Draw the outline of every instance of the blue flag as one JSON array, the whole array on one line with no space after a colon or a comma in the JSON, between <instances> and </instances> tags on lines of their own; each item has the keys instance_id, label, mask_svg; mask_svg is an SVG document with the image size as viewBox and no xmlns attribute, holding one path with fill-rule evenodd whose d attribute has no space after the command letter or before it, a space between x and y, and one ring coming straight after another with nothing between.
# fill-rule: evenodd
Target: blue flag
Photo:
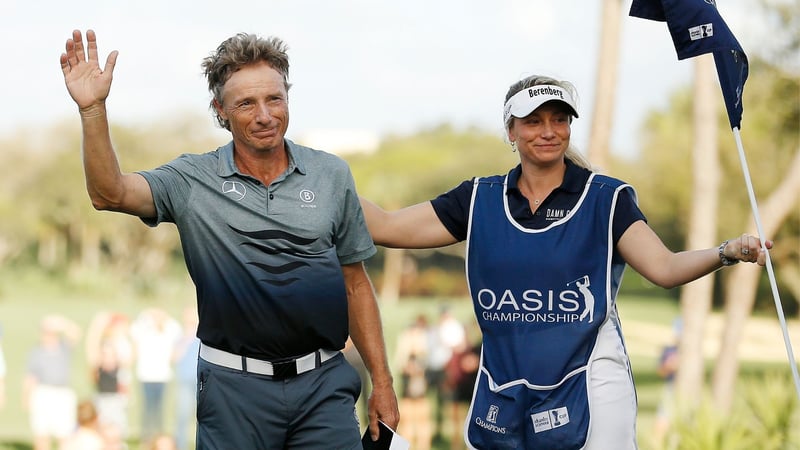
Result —
<instances>
[{"instance_id":1,"label":"blue flag","mask_svg":"<svg viewBox=\"0 0 800 450\"><path fill-rule=\"evenodd\" d=\"M740 128L742 113L742 94L748 74L748 64L747 59L740 45L718 12L715 0L633 0L629 15L646 19L667 22L679 60L685 59L707 53L713 54L731 128Z\"/></svg>"}]
</instances>

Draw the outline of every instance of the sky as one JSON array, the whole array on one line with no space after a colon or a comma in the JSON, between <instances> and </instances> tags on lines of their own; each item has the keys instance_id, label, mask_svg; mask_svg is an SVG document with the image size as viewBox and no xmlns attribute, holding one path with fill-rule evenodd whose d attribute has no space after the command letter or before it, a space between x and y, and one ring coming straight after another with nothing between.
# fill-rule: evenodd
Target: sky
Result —
<instances>
[{"instance_id":1,"label":"sky","mask_svg":"<svg viewBox=\"0 0 800 450\"><path fill-rule=\"evenodd\" d=\"M210 129L215 127L208 108L210 97L199 64L223 40L240 31L282 38L290 48L290 123L287 137L312 143L319 148L333 150L345 142L365 145L388 134L406 134L447 122L459 127L477 126L502 136L502 103L508 86L526 75L541 74L571 81L578 88L580 118L573 123L573 143L584 151L588 142L600 30L601 0L273 0L224 2L203 0L76 0L71 2L4 0L0 3L0 41L5 43L0 85L4 108L0 108L0 136L72 119L78 127L77 111L65 89L58 59L73 29L95 29L102 61L112 49L119 51L108 107L112 122L135 125L165 120L186 112L206 117ZM620 62L612 146L614 153L635 156L638 130L648 111L665 107L672 92L691 83L691 60L678 61L665 24L626 16L631 3L623 2ZM717 0L719 10L745 50L759 37L758 22L748 19L748 7L754 0Z\"/></svg>"}]
</instances>

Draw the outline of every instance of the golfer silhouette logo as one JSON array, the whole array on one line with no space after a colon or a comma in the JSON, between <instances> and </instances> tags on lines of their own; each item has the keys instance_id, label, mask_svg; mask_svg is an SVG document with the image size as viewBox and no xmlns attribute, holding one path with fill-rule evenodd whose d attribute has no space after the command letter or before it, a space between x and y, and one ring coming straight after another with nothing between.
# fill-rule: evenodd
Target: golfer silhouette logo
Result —
<instances>
[{"instance_id":1,"label":"golfer silhouette logo","mask_svg":"<svg viewBox=\"0 0 800 450\"><path fill-rule=\"evenodd\" d=\"M588 323L592 323L593 321L595 299L594 296L589 288L590 282L588 275L584 275L584 276L568 283L567 286L574 284L577 288L584 298L584 310L581 314L579 320L582 321L588 316L589 318Z\"/></svg>"}]
</instances>

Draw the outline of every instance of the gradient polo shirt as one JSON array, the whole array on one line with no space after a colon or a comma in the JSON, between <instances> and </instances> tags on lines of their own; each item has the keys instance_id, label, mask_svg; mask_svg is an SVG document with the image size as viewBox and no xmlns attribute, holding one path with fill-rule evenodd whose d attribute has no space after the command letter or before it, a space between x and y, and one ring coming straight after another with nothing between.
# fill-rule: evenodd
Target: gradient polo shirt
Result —
<instances>
[{"instance_id":1,"label":"gradient polo shirt","mask_svg":"<svg viewBox=\"0 0 800 450\"><path fill-rule=\"evenodd\" d=\"M290 162L287 170L268 186L238 170L233 160L233 142L206 154L185 154L156 169L140 172L150 184L158 216L144 221L151 226L170 221L177 226L188 271L196 286L199 315L198 337L207 345L238 354L265 359L276 359L297 356L322 348L337 350L343 348L348 335L347 299L341 265L363 261L377 252L366 226L351 173L346 163L335 155L301 146L285 140Z\"/></svg>"}]
</instances>

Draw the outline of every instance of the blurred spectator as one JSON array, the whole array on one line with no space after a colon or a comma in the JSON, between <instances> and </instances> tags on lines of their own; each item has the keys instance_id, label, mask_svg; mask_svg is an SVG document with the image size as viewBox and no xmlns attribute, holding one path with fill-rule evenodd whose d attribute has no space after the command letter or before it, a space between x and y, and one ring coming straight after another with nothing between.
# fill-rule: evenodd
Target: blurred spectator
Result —
<instances>
[{"instance_id":1,"label":"blurred spectator","mask_svg":"<svg viewBox=\"0 0 800 450\"><path fill-rule=\"evenodd\" d=\"M182 334L180 324L165 311L157 308L148 308L140 313L130 327L130 332L135 346L136 364L136 375L141 385L142 402L141 441L149 442L156 434L164 432L164 421L163 417L165 392L168 384L172 377L172 355L175 344Z\"/></svg>"},{"instance_id":2,"label":"blurred spectator","mask_svg":"<svg viewBox=\"0 0 800 450\"><path fill-rule=\"evenodd\" d=\"M412 448L422 450L430 449L433 433L431 419L431 405L427 396L428 388L426 373L429 348L428 329L428 319L423 315L418 315L413 323L399 335L395 355L397 364L401 371L401 393L399 401L399 408L402 419L398 426L398 433L409 440Z\"/></svg>"},{"instance_id":3,"label":"blurred spectator","mask_svg":"<svg viewBox=\"0 0 800 450\"><path fill-rule=\"evenodd\" d=\"M72 350L82 334L78 325L65 317L57 315L48 315L41 320L39 343L30 351L23 390L23 400L25 409L29 411L30 426L34 437L34 450L51 449L51 441L54 437L60 442L67 438L75 428L76 418L77 399L70 380Z\"/></svg>"},{"instance_id":4,"label":"blurred spectator","mask_svg":"<svg viewBox=\"0 0 800 450\"><path fill-rule=\"evenodd\" d=\"M176 444L172 436L163 433L155 436L150 440L149 450L177 450Z\"/></svg>"},{"instance_id":5,"label":"blurred spectator","mask_svg":"<svg viewBox=\"0 0 800 450\"><path fill-rule=\"evenodd\" d=\"M101 349L99 361L92 374L97 393L96 400L100 421L106 428L115 427L123 437L127 435L127 414L128 394L124 392L120 383L120 377L121 365L114 347L109 343L104 343Z\"/></svg>"},{"instance_id":6,"label":"blurred spectator","mask_svg":"<svg viewBox=\"0 0 800 450\"><path fill-rule=\"evenodd\" d=\"M99 422L106 433L114 433L126 437L128 433L127 407L129 398L130 369L132 354L132 345L127 334L127 319L124 315L113 313L97 313L92 321L87 332L86 343L86 351L91 377L96 390L95 404L97 408ZM112 431L112 427L117 429Z\"/></svg>"},{"instance_id":7,"label":"blurred spectator","mask_svg":"<svg viewBox=\"0 0 800 450\"><path fill-rule=\"evenodd\" d=\"M666 444L665 440L668 434L674 412L674 381L677 373L679 361L678 346L682 329L682 322L680 318L676 318L673 322L672 327L673 334L671 343L663 347L659 359L657 372L664 382L661 399L657 408L654 426L654 441L657 448L661 448Z\"/></svg>"},{"instance_id":8,"label":"blurred spectator","mask_svg":"<svg viewBox=\"0 0 800 450\"><path fill-rule=\"evenodd\" d=\"M117 427L112 424L103 424L101 421L99 425L100 432L105 442L104 450L126 450L129 448L124 438Z\"/></svg>"},{"instance_id":9,"label":"blurred spectator","mask_svg":"<svg viewBox=\"0 0 800 450\"><path fill-rule=\"evenodd\" d=\"M121 313L100 312L95 315L87 332L86 345L87 358L90 364L96 365L96 360L101 344L110 343L120 363L119 378L120 387L123 392L129 392L132 377L132 369L134 361L134 348L130 332L129 318Z\"/></svg>"},{"instance_id":10,"label":"blurred spectator","mask_svg":"<svg viewBox=\"0 0 800 450\"><path fill-rule=\"evenodd\" d=\"M440 441L442 436L442 427L445 409L450 395L445 384L445 367L452 355L454 348L462 345L465 340L465 333L463 325L452 314L449 305L441 306L437 323L430 328L429 337L429 349L427 369L428 388L433 391L436 405L434 420L434 441Z\"/></svg>"},{"instance_id":11,"label":"blurred spectator","mask_svg":"<svg viewBox=\"0 0 800 450\"><path fill-rule=\"evenodd\" d=\"M176 427L174 437L176 447L180 450L189 450L190 423L195 416L197 384L197 360L201 341L196 337L198 322L197 312L195 306L187 306L183 312L182 335L176 343L174 351L174 357L176 369Z\"/></svg>"},{"instance_id":12,"label":"blurred spectator","mask_svg":"<svg viewBox=\"0 0 800 450\"><path fill-rule=\"evenodd\" d=\"M88 400L84 400L79 403L77 407L77 419L78 427L69 437L64 440L60 446L60 450L106 450L105 442L99 430L98 416L94 404Z\"/></svg>"},{"instance_id":13,"label":"blurred spectator","mask_svg":"<svg viewBox=\"0 0 800 450\"><path fill-rule=\"evenodd\" d=\"M447 389L451 394L451 413L450 417L453 428L451 439L451 450L465 449L465 439L461 438L468 408L471 402L475 384L480 365L480 355L481 347L480 342L472 343L470 339L465 339L454 351L446 367L446 383Z\"/></svg>"}]
</instances>

